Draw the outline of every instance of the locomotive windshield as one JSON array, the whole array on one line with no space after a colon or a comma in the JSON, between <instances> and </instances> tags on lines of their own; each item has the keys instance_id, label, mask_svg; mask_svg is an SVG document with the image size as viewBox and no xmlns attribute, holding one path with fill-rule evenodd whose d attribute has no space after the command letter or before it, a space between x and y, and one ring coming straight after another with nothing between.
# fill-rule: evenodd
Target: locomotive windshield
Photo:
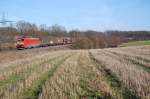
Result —
<instances>
[{"instance_id":1,"label":"locomotive windshield","mask_svg":"<svg viewBox=\"0 0 150 99\"><path fill-rule=\"evenodd\" d=\"M17 41L22 42L20 41L24 41L24 39L18 39Z\"/></svg>"}]
</instances>

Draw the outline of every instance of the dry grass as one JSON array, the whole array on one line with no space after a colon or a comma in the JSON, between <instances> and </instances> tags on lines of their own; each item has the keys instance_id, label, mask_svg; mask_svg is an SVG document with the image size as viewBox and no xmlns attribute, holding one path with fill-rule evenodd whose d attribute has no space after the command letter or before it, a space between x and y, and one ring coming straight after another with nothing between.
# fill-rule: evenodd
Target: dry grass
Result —
<instances>
[{"instance_id":1,"label":"dry grass","mask_svg":"<svg viewBox=\"0 0 150 99\"><path fill-rule=\"evenodd\" d=\"M92 61L91 61L87 51L78 51L78 54L77 54L73 57L69 59L63 64L61 66L55 73L53 77L47 81L43 87L43 92L40 96L40 99L78 99L82 97L95 99L100 98L110 98L108 99L115 97L115 99L120 99L123 97L119 95L121 94L117 94L107 83L102 73L98 71Z\"/></svg>"},{"instance_id":2,"label":"dry grass","mask_svg":"<svg viewBox=\"0 0 150 99\"><path fill-rule=\"evenodd\" d=\"M14 62L8 62L11 61L7 59L8 63L0 63L0 99L97 99L101 98L108 99L150 99L150 80L149 67L150 67L149 63L150 57L146 53L150 52L149 47L127 47L129 48L105 49L101 49L86 51L88 50L70 50L54 51L50 51L46 49L40 52L40 49L35 51L31 50L21 52L27 54L20 59L19 59L16 53L6 53L9 55L13 54L16 59L14 59ZM133 53L136 51L136 54ZM26 56L31 57L27 58Z\"/></svg>"},{"instance_id":3,"label":"dry grass","mask_svg":"<svg viewBox=\"0 0 150 99\"><path fill-rule=\"evenodd\" d=\"M107 68L113 72L116 76L125 86L142 99L149 99L150 95L150 76L149 71L146 70L146 68L139 68L139 65L143 64L145 64L141 66L149 66L149 63L143 60L141 64L141 61L133 58L135 57L130 55L132 54L129 54L129 57L131 58L123 58L126 57L127 57L128 53L127 49L125 52L121 53L120 52L118 49L109 49L105 50L93 50L91 51L94 56L97 60L101 62L101 64L105 65L106 67ZM139 64L133 62L133 60L139 62ZM114 52L116 53L111 53L109 52ZM125 55L124 53L126 53L126 56ZM133 52L132 55L134 55ZM136 50L135 48L134 50Z\"/></svg>"},{"instance_id":4,"label":"dry grass","mask_svg":"<svg viewBox=\"0 0 150 99\"><path fill-rule=\"evenodd\" d=\"M0 83L1 89L0 87L1 98L6 99L10 99L10 97L14 99L16 99L17 98L19 93L27 87L29 87L33 81L39 78L42 74L46 72L50 69L52 64L57 63L60 59L58 58L62 58L65 56L61 57L66 53L62 51L61 52L47 53L46 55L37 57L37 60L33 61L31 60L29 63L17 64L15 66L4 68L3 71L0 72L1 74L1 78L3 78L3 79ZM35 58L36 60L36 57Z\"/></svg>"}]
</instances>

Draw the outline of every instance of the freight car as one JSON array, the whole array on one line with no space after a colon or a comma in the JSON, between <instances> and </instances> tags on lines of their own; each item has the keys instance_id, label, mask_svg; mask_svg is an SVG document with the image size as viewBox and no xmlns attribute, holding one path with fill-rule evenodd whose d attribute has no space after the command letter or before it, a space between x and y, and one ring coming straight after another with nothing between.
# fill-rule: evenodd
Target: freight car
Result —
<instances>
[{"instance_id":1,"label":"freight car","mask_svg":"<svg viewBox=\"0 0 150 99\"><path fill-rule=\"evenodd\" d=\"M63 45L64 44L64 40L63 39L65 38L61 37L55 37L49 36L51 37L44 37L40 39L42 39L42 43L41 46L43 47L50 46L59 45Z\"/></svg>"}]
</instances>

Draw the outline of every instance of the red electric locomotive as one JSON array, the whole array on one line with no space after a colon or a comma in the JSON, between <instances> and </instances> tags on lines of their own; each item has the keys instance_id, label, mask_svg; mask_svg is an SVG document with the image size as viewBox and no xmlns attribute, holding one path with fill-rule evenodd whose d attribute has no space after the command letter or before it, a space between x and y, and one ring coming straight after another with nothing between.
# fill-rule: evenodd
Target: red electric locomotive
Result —
<instances>
[{"instance_id":1,"label":"red electric locomotive","mask_svg":"<svg viewBox=\"0 0 150 99\"><path fill-rule=\"evenodd\" d=\"M41 45L41 39L39 38L18 38L16 42L16 45L17 49L27 48L31 48L38 47Z\"/></svg>"}]
</instances>

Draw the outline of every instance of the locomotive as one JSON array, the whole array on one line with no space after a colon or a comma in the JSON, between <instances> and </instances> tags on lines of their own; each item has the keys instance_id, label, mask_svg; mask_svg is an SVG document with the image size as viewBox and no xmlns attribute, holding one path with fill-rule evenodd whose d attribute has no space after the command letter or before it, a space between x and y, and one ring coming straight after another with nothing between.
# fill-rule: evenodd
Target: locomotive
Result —
<instances>
[{"instance_id":1,"label":"locomotive","mask_svg":"<svg viewBox=\"0 0 150 99\"><path fill-rule=\"evenodd\" d=\"M19 49L33 48L38 47L44 47L49 46L60 45L71 44L72 40L71 42L71 38L67 37L52 37L46 40L44 38L43 40L40 38L34 38L24 37L20 37L22 38L17 38L16 43L16 48Z\"/></svg>"}]
</instances>

